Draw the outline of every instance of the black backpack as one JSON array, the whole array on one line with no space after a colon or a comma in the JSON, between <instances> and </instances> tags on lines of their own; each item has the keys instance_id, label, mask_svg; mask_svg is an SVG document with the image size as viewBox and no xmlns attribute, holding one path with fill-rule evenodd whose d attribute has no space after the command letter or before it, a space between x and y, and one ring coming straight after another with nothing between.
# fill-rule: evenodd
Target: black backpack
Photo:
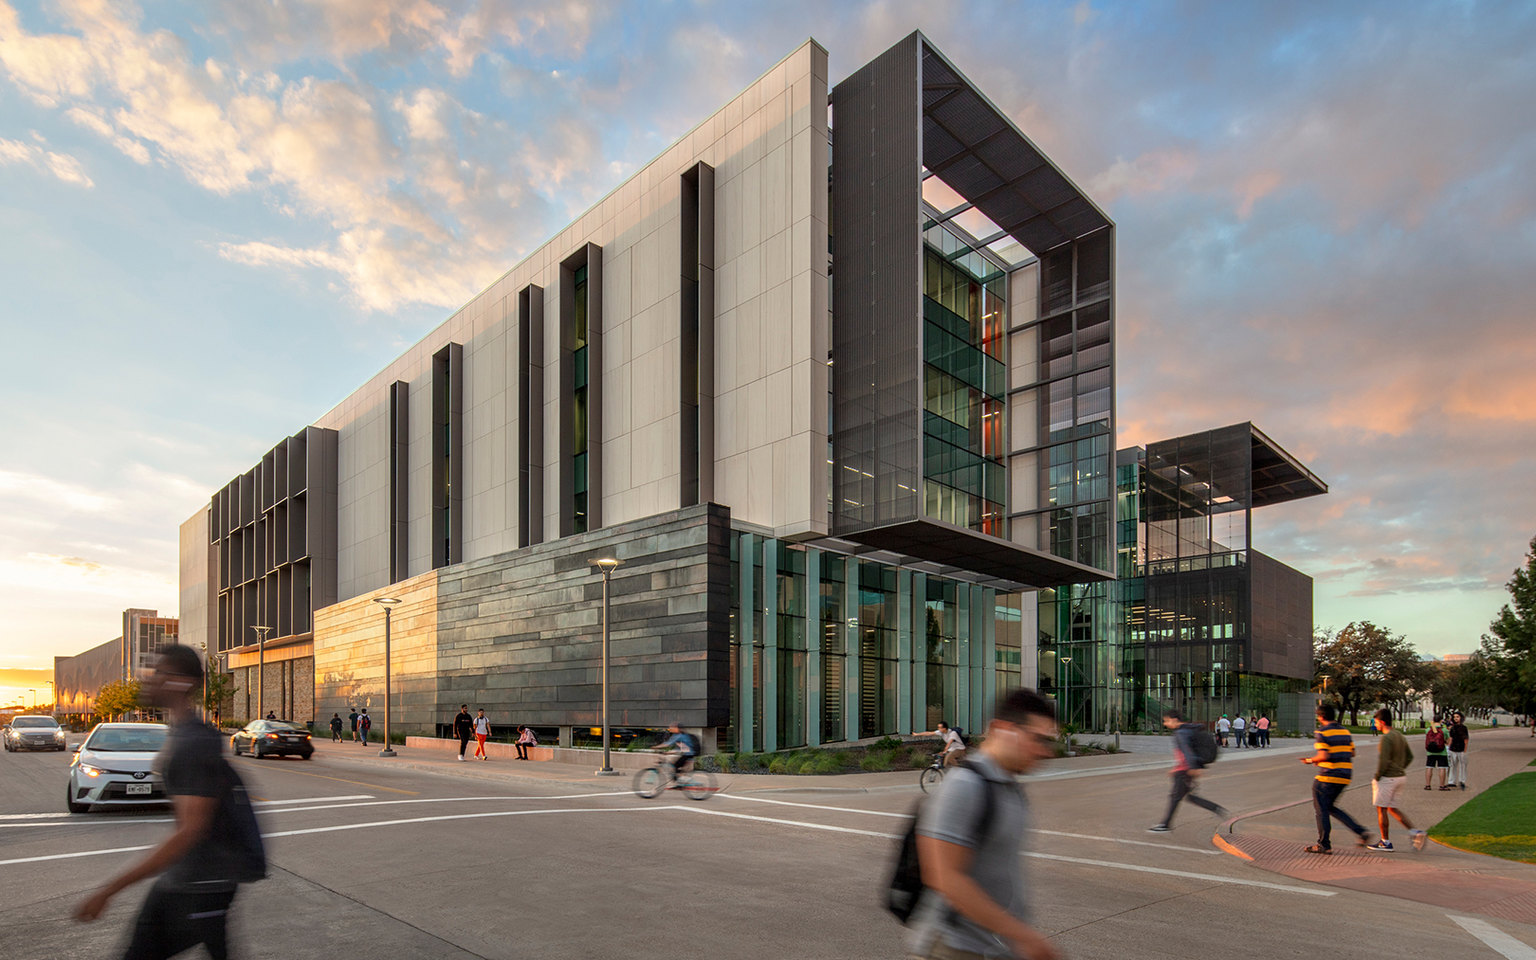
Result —
<instances>
[{"instance_id":1,"label":"black backpack","mask_svg":"<svg viewBox=\"0 0 1536 960\"><path fill-rule=\"evenodd\" d=\"M232 879L244 883L264 879L267 874L267 865L261 833L246 788L238 776L232 769L229 773L233 779L232 790L228 800L230 854L234 858Z\"/></svg>"},{"instance_id":2,"label":"black backpack","mask_svg":"<svg viewBox=\"0 0 1536 960\"><path fill-rule=\"evenodd\" d=\"M969 748L971 745L967 737L964 732L963 728L957 727L951 727L950 729L955 733L964 747Z\"/></svg>"},{"instance_id":3,"label":"black backpack","mask_svg":"<svg viewBox=\"0 0 1536 960\"><path fill-rule=\"evenodd\" d=\"M1205 726L1197 724L1191 724L1187 726L1191 731L1191 745L1196 758L1202 766L1206 766L1216 761L1219 755L1219 751L1215 738Z\"/></svg>"},{"instance_id":4,"label":"black backpack","mask_svg":"<svg viewBox=\"0 0 1536 960\"><path fill-rule=\"evenodd\" d=\"M920 902L925 886L922 880L917 845L916 827L922 807L921 801L913 810L912 816L901 839L887 888L886 907L902 924L907 924ZM978 846L984 841L990 830L994 806L994 790L991 781L968 765L960 764L976 772L986 785L982 809L977 821Z\"/></svg>"}]
</instances>

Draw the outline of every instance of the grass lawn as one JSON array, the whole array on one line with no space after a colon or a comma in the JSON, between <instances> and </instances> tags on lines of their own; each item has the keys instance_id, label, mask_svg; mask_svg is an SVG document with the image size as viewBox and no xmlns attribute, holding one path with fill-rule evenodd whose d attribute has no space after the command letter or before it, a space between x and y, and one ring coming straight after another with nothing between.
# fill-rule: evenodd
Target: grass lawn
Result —
<instances>
[{"instance_id":1,"label":"grass lawn","mask_svg":"<svg viewBox=\"0 0 1536 960\"><path fill-rule=\"evenodd\" d=\"M1521 772L1512 775L1467 802L1429 831L1433 838L1454 847L1523 862L1536 863L1536 773Z\"/></svg>"}]
</instances>

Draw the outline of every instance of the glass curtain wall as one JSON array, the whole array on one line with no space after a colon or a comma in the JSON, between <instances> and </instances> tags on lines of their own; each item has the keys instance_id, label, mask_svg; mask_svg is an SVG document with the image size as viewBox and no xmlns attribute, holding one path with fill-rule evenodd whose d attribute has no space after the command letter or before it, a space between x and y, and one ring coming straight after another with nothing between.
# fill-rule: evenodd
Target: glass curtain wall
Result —
<instances>
[{"instance_id":1,"label":"glass curtain wall","mask_svg":"<svg viewBox=\"0 0 1536 960\"><path fill-rule=\"evenodd\" d=\"M777 750L930 730L938 720L965 725L972 715L986 715L999 694L1019 685L1024 620L1019 596L998 595L994 589L924 573L908 574L893 566L739 532L732 536L729 634L731 723L723 733L721 750ZM981 684L967 681L962 668L988 648L987 636L973 636L978 624L994 639L992 663L982 664ZM962 614L969 596L970 610L992 610L993 622ZM820 715L812 715L811 683L819 683ZM772 702L774 723L764 725L764 704ZM813 621L807 619L813 597L819 610ZM814 656L819 667L819 681L810 668ZM814 625L818 649L808 643ZM771 619L771 637L764 632Z\"/></svg>"},{"instance_id":2,"label":"glass curtain wall","mask_svg":"<svg viewBox=\"0 0 1536 960\"><path fill-rule=\"evenodd\" d=\"M1006 457L1005 398L1007 387L1006 350L1006 273L945 225L931 225L924 232L924 511L927 516L1000 537L1006 537Z\"/></svg>"}]
</instances>

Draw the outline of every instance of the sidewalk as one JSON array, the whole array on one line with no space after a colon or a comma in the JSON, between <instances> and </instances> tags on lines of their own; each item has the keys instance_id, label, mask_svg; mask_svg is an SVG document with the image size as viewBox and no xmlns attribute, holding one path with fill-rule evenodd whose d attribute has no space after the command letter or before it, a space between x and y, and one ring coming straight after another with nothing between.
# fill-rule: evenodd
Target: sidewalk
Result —
<instances>
[{"instance_id":1,"label":"sidewalk","mask_svg":"<svg viewBox=\"0 0 1536 960\"><path fill-rule=\"evenodd\" d=\"M1351 834L1334 824L1335 852L1327 856L1305 853L1302 848L1315 840L1315 826L1310 797L1228 820L1213 839L1217 847L1264 870L1302 880L1430 904L1437 907L1536 925L1536 866L1458 850L1431 841L1423 852L1413 851L1407 831L1393 819L1390 826L1396 852L1375 852L1353 847ZM1409 737L1417 756L1410 769L1404 809L1418 828L1427 829L1486 788L1527 767L1536 751L1528 732L1503 728L1474 731L1470 745L1468 790L1423 791L1422 738ZM1346 792L1345 808L1376 838L1375 809L1369 805L1369 782L1376 761L1374 738L1357 737L1356 784Z\"/></svg>"},{"instance_id":2,"label":"sidewalk","mask_svg":"<svg viewBox=\"0 0 1536 960\"><path fill-rule=\"evenodd\" d=\"M486 781L579 785L588 789L628 792L635 770L616 770L615 775L601 776L594 772L601 763L601 753L593 750L589 761L576 763L542 760L520 761L495 755L488 761L457 761L455 751L396 746L397 758L379 758L380 743L365 745L316 740L317 756L362 765L387 764L393 767ZM715 774L722 790L740 794L783 793L861 793L918 790L919 769L897 771L827 775ZM1122 736L1122 746L1127 752L1046 760L1022 782L1092 777L1168 768L1171 762L1171 739L1167 736ZM1222 750L1223 770L1231 761L1311 752L1310 741L1278 739L1270 749ZM1076 736L1077 742L1114 741L1109 737Z\"/></svg>"}]
</instances>

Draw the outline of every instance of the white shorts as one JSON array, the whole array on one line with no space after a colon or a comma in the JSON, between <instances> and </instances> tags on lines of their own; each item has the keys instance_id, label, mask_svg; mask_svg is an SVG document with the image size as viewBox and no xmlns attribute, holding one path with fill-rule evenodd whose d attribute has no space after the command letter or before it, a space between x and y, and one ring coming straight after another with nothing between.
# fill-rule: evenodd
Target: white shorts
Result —
<instances>
[{"instance_id":1,"label":"white shorts","mask_svg":"<svg viewBox=\"0 0 1536 960\"><path fill-rule=\"evenodd\" d=\"M1406 777L1396 777L1394 778L1381 778L1373 781L1373 805L1382 808L1401 808L1401 799Z\"/></svg>"}]
</instances>

